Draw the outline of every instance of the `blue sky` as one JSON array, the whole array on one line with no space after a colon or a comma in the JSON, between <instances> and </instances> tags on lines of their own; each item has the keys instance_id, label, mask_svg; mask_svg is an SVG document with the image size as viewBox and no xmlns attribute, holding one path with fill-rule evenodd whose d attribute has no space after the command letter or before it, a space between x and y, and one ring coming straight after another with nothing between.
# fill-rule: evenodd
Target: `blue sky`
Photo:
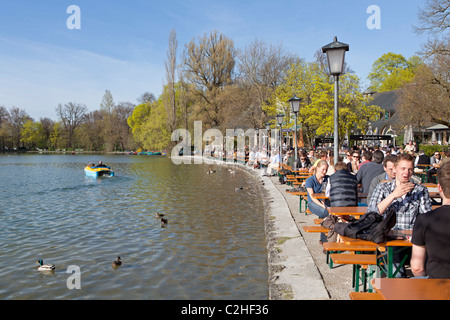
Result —
<instances>
[{"instance_id":1,"label":"blue sky","mask_svg":"<svg viewBox=\"0 0 450 320\"><path fill-rule=\"evenodd\" d=\"M217 30L233 40L237 48L243 48L257 38L273 44L282 44L284 48L311 62L315 51L332 41L334 36L351 47L345 59L364 84L374 61L387 52L399 53L408 58L417 53L427 36L418 36L412 30L412 26L418 24L417 17L418 8L424 6L426 0L369 0L304 0L290 1L244 0L234 1L175 0L158 1L130 0L126 1L84 0L59 1L4 0L0 12L0 104L8 108L14 106L23 109L36 120L44 116L57 120L55 109L59 103L75 102L85 104L90 111L98 109L105 90L110 90L116 102L128 101L134 103L141 94L147 91L160 95L165 77L164 63L168 46L168 37L171 30L176 29L179 55L189 41L212 31ZM68 30L66 22L71 15L66 12L69 5L78 5L81 11L81 29ZM371 5L378 5L381 15L381 29L368 29L366 23L371 14L365 11Z\"/></svg>"}]
</instances>

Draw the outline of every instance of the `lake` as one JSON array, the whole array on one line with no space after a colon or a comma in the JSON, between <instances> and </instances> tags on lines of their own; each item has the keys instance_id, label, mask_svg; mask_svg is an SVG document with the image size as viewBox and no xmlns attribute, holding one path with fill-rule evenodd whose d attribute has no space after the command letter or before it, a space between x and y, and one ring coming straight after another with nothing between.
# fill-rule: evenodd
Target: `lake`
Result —
<instances>
[{"instance_id":1,"label":"lake","mask_svg":"<svg viewBox=\"0 0 450 320\"><path fill-rule=\"evenodd\" d=\"M237 168L235 174L229 173L230 166L186 164L176 165L167 157L87 154L73 155L35 154L14 155L0 155L0 299L268 299L268 285L267 254L265 241L263 196L260 182L249 173ZM115 173L114 177L89 178L85 176L83 168L88 163L100 160L110 166ZM57 266L54 273L38 272L36 261L40 259ZM122 257L123 265L115 269L110 265L117 256ZM169 223L163 226L154 212L164 213ZM81 289L69 289L68 283L80 283ZM80 273L70 273L70 266L78 266Z\"/></svg>"}]
</instances>

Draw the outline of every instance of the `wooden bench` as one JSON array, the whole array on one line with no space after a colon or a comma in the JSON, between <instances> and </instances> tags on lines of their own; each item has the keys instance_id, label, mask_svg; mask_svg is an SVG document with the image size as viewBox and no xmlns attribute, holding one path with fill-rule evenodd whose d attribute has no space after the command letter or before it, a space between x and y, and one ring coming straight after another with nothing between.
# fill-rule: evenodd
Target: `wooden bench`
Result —
<instances>
[{"instance_id":1,"label":"wooden bench","mask_svg":"<svg viewBox=\"0 0 450 320\"><path fill-rule=\"evenodd\" d=\"M294 191L290 191L290 190L286 192L288 192L292 194L293 195L295 195L299 196L299 213L303 212L302 211L302 201L305 201L305 215L307 215L309 211L309 213L311 213L307 208L308 201L307 200L307 192L305 191L306 192Z\"/></svg>"},{"instance_id":2,"label":"wooden bench","mask_svg":"<svg viewBox=\"0 0 450 320\"><path fill-rule=\"evenodd\" d=\"M375 272L371 270L367 270L369 266L371 267L377 265L377 254L340 254L331 254L330 257L332 261L336 264L348 264L353 265L352 285L356 292L359 292L360 280L363 286L363 291L367 291L367 278L370 278ZM369 291L372 290L370 286Z\"/></svg>"},{"instance_id":3,"label":"wooden bench","mask_svg":"<svg viewBox=\"0 0 450 320\"><path fill-rule=\"evenodd\" d=\"M294 175L286 175L286 184L290 185L294 185L292 184L298 181L297 180Z\"/></svg>"},{"instance_id":4,"label":"wooden bench","mask_svg":"<svg viewBox=\"0 0 450 320\"><path fill-rule=\"evenodd\" d=\"M323 247L326 252L326 257L327 265L328 263L331 270L333 267L333 261L329 258L330 254L336 253L347 252L359 253L364 252L374 252L378 251L376 246L372 246L357 244L356 245L343 243L344 242L325 242L324 244L323 242Z\"/></svg>"},{"instance_id":5,"label":"wooden bench","mask_svg":"<svg viewBox=\"0 0 450 320\"><path fill-rule=\"evenodd\" d=\"M322 223L324 219L314 219L314 223L317 225L320 225Z\"/></svg>"},{"instance_id":6,"label":"wooden bench","mask_svg":"<svg viewBox=\"0 0 450 320\"><path fill-rule=\"evenodd\" d=\"M330 230L321 226L303 226L304 231L308 233L328 233L329 231Z\"/></svg>"},{"instance_id":7,"label":"wooden bench","mask_svg":"<svg viewBox=\"0 0 450 320\"><path fill-rule=\"evenodd\" d=\"M349 295L350 299L353 300L384 300L382 296L378 293L362 292L351 292Z\"/></svg>"},{"instance_id":8,"label":"wooden bench","mask_svg":"<svg viewBox=\"0 0 450 320\"><path fill-rule=\"evenodd\" d=\"M376 265L377 263L377 256L374 254L331 254L330 257L333 261L334 263L343 264L349 264L366 265L364 266L371 265Z\"/></svg>"}]
</instances>

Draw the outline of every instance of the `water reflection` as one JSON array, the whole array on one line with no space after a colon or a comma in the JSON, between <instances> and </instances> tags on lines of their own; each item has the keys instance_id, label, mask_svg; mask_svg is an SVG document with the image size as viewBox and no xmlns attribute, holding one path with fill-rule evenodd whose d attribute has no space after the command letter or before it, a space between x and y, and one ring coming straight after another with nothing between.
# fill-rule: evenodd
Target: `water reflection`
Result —
<instances>
[{"instance_id":1,"label":"water reflection","mask_svg":"<svg viewBox=\"0 0 450 320\"><path fill-rule=\"evenodd\" d=\"M85 177L82 169L86 163L100 160L99 156L58 156L36 155L32 156L0 156L0 228L0 260L9 262L0 268L0 299L257 299L267 299L267 264L264 238L263 211L259 186L251 176L239 170L231 175L227 167L214 166L215 174L207 174L209 165L173 165L170 160L162 157L134 156L101 156L101 160L113 167L116 176L97 179ZM68 290L66 284L69 275L65 272L70 264L81 268L81 290ZM38 258L56 264L56 272L50 276L39 274L34 266ZM120 255L124 264L117 270L111 269L111 261ZM154 215L156 211L164 213L169 222L163 229L160 219Z\"/></svg>"}]
</instances>

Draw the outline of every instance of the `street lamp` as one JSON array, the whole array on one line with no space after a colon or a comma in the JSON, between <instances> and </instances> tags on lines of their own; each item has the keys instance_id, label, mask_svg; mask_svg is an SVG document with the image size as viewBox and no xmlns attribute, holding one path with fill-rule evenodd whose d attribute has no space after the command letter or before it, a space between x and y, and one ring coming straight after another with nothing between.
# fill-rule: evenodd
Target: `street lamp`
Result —
<instances>
[{"instance_id":1,"label":"street lamp","mask_svg":"<svg viewBox=\"0 0 450 320\"><path fill-rule=\"evenodd\" d=\"M278 114L276 115L277 121L278 125L279 123L280 129L280 144L279 151L280 161L280 165L281 167L282 157L282 126L283 122L284 114Z\"/></svg>"},{"instance_id":2,"label":"street lamp","mask_svg":"<svg viewBox=\"0 0 450 320\"><path fill-rule=\"evenodd\" d=\"M338 129L339 123L338 100L339 94L339 76L344 72L343 67L344 69L345 52L349 50L349 45L344 43L338 42L336 37L334 37L334 41L326 46L322 47L322 51L327 54L328 63L330 72L330 75L334 76L335 89L334 90L334 159L335 165L339 158L339 149L338 145L339 141L339 127Z\"/></svg>"},{"instance_id":3,"label":"street lamp","mask_svg":"<svg viewBox=\"0 0 450 320\"><path fill-rule=\"evenodd\" d=\"M298 114L300 107L300 103L303 100L295 95L290 99L288 101L290 104L292 112L295 114L295 135L294 140L295 148L295 152L294 163L296 167L298 154L297 149L297 120Z\"/></svg>"}]
</instances>

